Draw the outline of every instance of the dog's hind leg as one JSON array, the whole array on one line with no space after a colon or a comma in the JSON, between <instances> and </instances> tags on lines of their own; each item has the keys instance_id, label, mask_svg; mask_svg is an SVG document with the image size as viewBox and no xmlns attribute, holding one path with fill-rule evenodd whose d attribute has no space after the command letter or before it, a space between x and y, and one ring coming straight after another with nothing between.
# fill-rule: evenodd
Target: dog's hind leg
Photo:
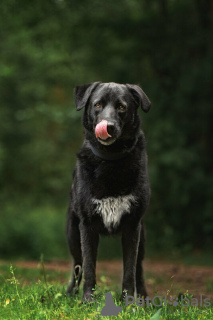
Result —
<instances>
[{"instance_id":1,"label":"dog's hind leg","mask_svg":"<svg viewBox=\"0 0 213 320\"><path fill-rule=\"evenodd\" d=\"M79 219L75 217L73 216L75 215L71 215L68 217L67 224L67 239L70 252L73 258L73 272L71 280L69 285L67 289L67 293L70 295L74 295L78 292L78 288L80 284L82 277L82 255L80 238L79 223Z\"/></svg>"},{"instance_id":2,"label":"dog's hind leg","mask_svg":"<svg viewBox=\"0 0 213 320\"><path fill-rule=\"evenodd\" d=\"M147 294L144 281L143 270L142 262L144 258L145 250L145 232L143 223L143 221L141 225L140 240L138 250L138 254L136 268L136 284L137 296L140 297L144 296L144 299L147 295Z\"/></svg>"}]
</instances>

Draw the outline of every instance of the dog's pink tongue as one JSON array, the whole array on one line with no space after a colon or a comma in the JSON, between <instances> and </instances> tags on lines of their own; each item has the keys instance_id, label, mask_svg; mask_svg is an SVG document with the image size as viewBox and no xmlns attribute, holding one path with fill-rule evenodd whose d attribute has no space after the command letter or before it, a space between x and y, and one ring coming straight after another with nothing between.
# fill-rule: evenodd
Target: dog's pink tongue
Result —
<instances>
[{"instance_id":1,"label":"dog's pink tongue","mask_svg":"<svg viewBox=\"0 0 213 320\"><path fill-rule=\"evenodd\" d=\"M102 120L101 122L97 124L95 130L96 138L102 138L100 139L105 140L110 137L112 136L108 134L107 130L107 126L108 122L106 120Z\"/></svg>"}]
</instances>

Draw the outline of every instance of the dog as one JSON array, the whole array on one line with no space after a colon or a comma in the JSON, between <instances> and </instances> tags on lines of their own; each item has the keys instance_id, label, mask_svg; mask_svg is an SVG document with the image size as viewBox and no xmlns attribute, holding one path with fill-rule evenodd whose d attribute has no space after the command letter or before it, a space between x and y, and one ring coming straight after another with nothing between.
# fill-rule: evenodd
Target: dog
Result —
<instances>
[{"instance_id":1,"label":"dog","mask_svg":"<svg viewBox=\"0 0 213 320\"><path fill-rule=\"evenodd\" d=\"M73 180L70 195L70 201L67 216L67 239L70 252L73 258L73 274L67 290L68 295L76 294L82 278L82 267L84 276L83 301L91 301L96 283L96 262L99 239L99 235L121 235L123 255L123 269L122 298L127 294L133 296L136 289L138 297L147 296L143 275L142 261L144 257L144 245L145 241L143 217L150 201L150 188L147 164L146 143L144 134L140 128L141 124L137 110L140 106L144 112L148 112L151 105L150 101L142 89L137 85L111 83L94 82L89 84L75 87L74 96L77 110L83 109L84 142L77 156L77 161L73 176Z\"/></svg>"}]
</instances>

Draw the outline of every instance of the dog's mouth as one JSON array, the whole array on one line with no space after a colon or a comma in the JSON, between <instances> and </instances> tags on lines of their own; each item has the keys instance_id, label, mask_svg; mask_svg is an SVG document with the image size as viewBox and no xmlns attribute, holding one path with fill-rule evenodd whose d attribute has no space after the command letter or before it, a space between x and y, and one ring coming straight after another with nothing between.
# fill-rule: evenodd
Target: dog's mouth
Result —
<instances>
[{"instance_id":1,"label":"dog's mouth","mask_svg":"<svg viewBox=\"0 0 213 320\"><path fill-rule=\"evenodd\" d=\"M98 140L101 144L106 145L110 145L116 141L116 138L111 138L113 137L109 138L106 138L108 139L104 140L100 138L98 138Z\"/></svg>"},{"instance_id":2,"label":"dog's mouth","mask_svg":"<svg viewBox=\"0 0 213 320\"><path fill-rule=\"evenodd\" d=\"M115 131L114 124L106 120L102 120L96 125L95 129L95 133L96 137L101 144L105 145L109 145L115 142L116 138L115 137Z\"/></svg>"}]
</instances>

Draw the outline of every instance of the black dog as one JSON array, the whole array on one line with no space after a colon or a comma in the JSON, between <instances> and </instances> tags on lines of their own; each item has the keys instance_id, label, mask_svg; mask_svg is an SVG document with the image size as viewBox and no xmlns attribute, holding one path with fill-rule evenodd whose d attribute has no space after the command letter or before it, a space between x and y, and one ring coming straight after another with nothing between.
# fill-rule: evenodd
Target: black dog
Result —
<instances>
[{"instance_id":1,"label":"black dog","mask_svg":"<svg viewBox=\"0 0 213 320\"><path fill-rule=\"evenodd\" d=\"M73 177L70 203L67 218L67 235L69 247L74 260L74 270L73 277L67 291L70 295L77 292L81 279L81 269L83 264L84 277L83 300L91 300L96 281L96 263L99 235L120 234L122 239L123 259L123 281L122 290L123 294L134 295L136 285L137 296L147 296L143 278L142 262L144 255L144 239L143 217L150 201L150 190L147 166L146 144L143 132L140 129L140 120L136 110L140 105L146 113L150 108L151 103L141 88L136 85L94 82L90 84L75 87L74 94L77 110L84 108L83 123L85 130L85 139L82 147L77 156L77 162Z\"/></svg>"}]
</instances>

